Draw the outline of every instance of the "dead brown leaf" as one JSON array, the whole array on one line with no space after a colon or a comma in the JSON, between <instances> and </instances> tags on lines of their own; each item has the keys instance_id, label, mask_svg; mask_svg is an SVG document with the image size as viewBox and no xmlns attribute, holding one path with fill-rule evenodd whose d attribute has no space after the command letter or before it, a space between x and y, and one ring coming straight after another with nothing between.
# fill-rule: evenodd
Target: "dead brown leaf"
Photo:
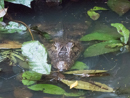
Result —
<instances>
[{"instance_id":1,"label":"dead brown leaf","mask_svg":"<svg viewBox=\"0 0 130 98\"><path fill-rule=\"evenodd\" d=\"M22 46L22 44L16 41L7 41L4 43L0 43L0 49L15 49L23 47Z\"/></svg>"}]
</instances>

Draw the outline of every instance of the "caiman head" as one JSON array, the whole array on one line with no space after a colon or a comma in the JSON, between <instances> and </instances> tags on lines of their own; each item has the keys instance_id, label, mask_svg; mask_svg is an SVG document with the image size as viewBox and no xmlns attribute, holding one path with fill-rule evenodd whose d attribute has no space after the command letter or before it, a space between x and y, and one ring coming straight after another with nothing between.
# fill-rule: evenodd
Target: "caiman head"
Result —
<instances>
[{"instance_id":1,"label":"caiman head","mask_svg":"<svg viewBox=\"0 0 130 98\"><path fill-rule=\"evenodd\" d=\"M76 60L80 53L82 48L81 47L80 43L75 41L56 41L55 43L51 45L52 46L48 49L50 60L51 58L51 62L52 66L60 71L64 71L69 69L74 63L75 59Z\"/></svg>"}]
</instances>

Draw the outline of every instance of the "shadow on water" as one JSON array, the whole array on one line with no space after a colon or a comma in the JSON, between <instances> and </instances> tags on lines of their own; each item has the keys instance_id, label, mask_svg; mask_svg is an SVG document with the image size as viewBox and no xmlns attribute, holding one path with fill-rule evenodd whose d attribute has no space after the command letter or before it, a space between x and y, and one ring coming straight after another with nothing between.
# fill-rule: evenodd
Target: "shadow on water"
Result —
<instances>
[{"instance_id":1,"label":"shadow on water","mask_svg":"<svg viewBox=\"0 0 130 98\"><path fill-rule=\"evenodd\" d=\"M101 17L96 21L92 21L86 14L87 10L88 10L95 6L101 6L107 8L109 7L104 3L106 1L101 2L101 0L92 2L87 0L83 0L79 2L69 2L69 0L62 5L54 7L49 7L45 5L44 0L37 0L36 2L32 2L32 8L34 9L30 9L24 6L8 3L6 3L6 6L9 7L8 13L12 16L14 20L19 20L24 22L29 25L29 24L34 25L40 25L41 29L43 30L48 27L48 28L52 26L53 27L48 30L50 30L50 34L55 35L56 33L55 29L59 23L59 22L63 24L63 28L59 27L70 34L70 38L78 38L75 40L79 40L79 38L83 35L91 33L96 24L97 23L109 25L114 22L123 22L126 27L129 28L129 25L130 19L127 18L130 14L130 12L121 17L120 17L115 13L109 10L107 11L100 11ZM119 95L114 93L104 93L98 92L86 91L85 98L87 97L92 98L126 98L129 96L130 92L129 88L130 86L130 77L129 73L130 58L130 53L127 53L116 56L114 53L110 53L112 54L107 54L99 56L93 57L84 58L84 57L79 58L78 60L82 61L88 65L90 70L91 69L102 69L109 70L110 76L102 77L97 77L89 78L89 79L103 83L115 89L119 88L120 86L122 94ZM14 98L13 93L17 92L17 87L21 87L21 89L25 88L22 83L17 80L17 74L19 74L23 71L17 66L13 67L8 65L6 61L1 63L0 67L4 68L3 72L0 73L0 74L2 78L0 78L0 97L7 98ZM33 97L30 98L46 98L46 97L43 96L48 96L47 98L60 98L63 96L60 96L44 94L41 92L28 91L28 89L25 89L26 92L33 93ZM62 85L61 83L57 82L53 83L56 84L66 90L70 91L66 85ZM27 37L22 37L21 41L31 40L31 38ZM87 43L83 43L84 47L88 47L89 43L88 41ZM75 25L80 27L80 29L74 28L70 28ZM85 24L85 22L86 21L89 23ZM19 36L25 36L23 35L16 35ZM35 38L38 40L38 37ZM14 38L9 38L12 39Z\"/></svg>"}]
</instances>

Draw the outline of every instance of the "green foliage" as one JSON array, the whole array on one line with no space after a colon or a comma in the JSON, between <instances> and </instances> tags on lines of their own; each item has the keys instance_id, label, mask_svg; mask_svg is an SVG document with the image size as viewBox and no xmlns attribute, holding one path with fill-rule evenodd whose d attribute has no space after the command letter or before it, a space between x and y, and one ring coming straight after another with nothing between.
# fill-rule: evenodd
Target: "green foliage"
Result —
<instances>
[{"instance_id":1,"label":"green foliage","mask_svg":"<svg viewBox=\"0 0 130 98\"><path fill-rule=\"evenodd\" d=\"M28 7L32 7L30 5L31 1L34 1L32 0L4 0L12 3L20 4L24 5Z\"/></svg>"},{"instance_id":2,"label":"green foliage","mask_svg":"<svg viewBox=\"0 0 130 98\"><path fill-rule=\"evenodd\" d=\"M126 28L123 24L119 23L112 23L111 26L116 27L117 30L119 34L121 34L123 37L120 38L121 42L125 44L127 44L127 43L129 39L129 35L130 33L128 29L126 29Z\"/></svg>"},{"instance_id":3,"label":"green foliage","mask_svg":"<svg viewBox=\"0 0 130 98\"><path fill-rule=\"evenodd\" d=\"M3 17L1 17L0 20L1 23L3 21Z\"/></svg>"},{"instance_id":4,"label":"green foliage","mask_svg":"<svg viewBox=\"0 0 130 98\"><path fill-rule=\"evenodd\" d=\"M38 41L27 41L29 42L24 42L21 49L22 49L22 54L27 57L28 61L28 63L30 67L32 70L33 71L38 72L36 73L46 74L50 74L51 70L51 65L49 64L47 64L47 53L46 49L43 44L42 44Z\"/></svg>"},{"instance_id":5,"label":"green foliage","mask_svg":"<svg viewBox=\"0 0 130 98\"><path fill-rule=\"evenodd\" d=\"M90 10L88 10L87 13L89 15L92 20L97 20L100 16L100 14L95 12L96 11Z\"/></svg>"},{"instance_id":6,"label":"green foliage","mask_svg":"<svg viewBox=\"0 0 130 98\"><path fill-rule=\"evenodd\" d=\"M130 3L129 0L108 0L107 3L107 4L111 9L112 10L121 16L124 15L128 10L129 12L130 7Z\"/></svg>"},{"instance_id":7,"label":"green foliage","mask_svg":"<svg viewBox=\"0 0 130 98\"><path fill-rule=\"evenodd\" d=\"M51 94L59 95L72 96L79 96L83 93L79 94L81 93L70 93L64 92L66 91L61 88L55 85L49 84L36 84L34 85L28 87L28 88L35 91L43 91L44 93Z\"/></svg>"},{"instance_id":8,"label":"green foliage","mask_svg":"<svg viewBox=\"0 0 130 98\"><path fill-rule=\"evenodd\" d=\"M40 80L42 76L42 74L32 71L27 71L23 73L22 76L23 77L22 82L24 85L31 85L35 83L36 83L36 81Z\"/></svg>"},{"instance_id":9,"label":"green foliage","mask_svg":"<svg viewBox=\"0 0 130 98\"><path fill-rule=\"evenodd\" d=\"M95 6L94 8L87 11L87 13L90 17L92 20L97 20L100 16L100 14L95 12L95 11L100 10L108 10L106 8Z\"/></svg>"},{"instance_id":10,"label":"green foliage","mask_svg":"<svg viewBox=\"0 0 130 98\"><path fill-rule=\"evenodd\" d=\"M24 26L25 25L19 24L15 22L10 21L9 24L10 25L8 25L4 28L8 30L9 31L5 33L10 33L21 32L26 30L26 27Z\"/></svg>"},{"instance_id":11,"label":"green foliage","mask_svg":"<svg viewBox=\"0 0 130 98\"><path fill-rule=\"evenodd\" d=\"M120 48L121 47L109 48L105 46L112 44L117 44L122 43L118 40L111 40L109 41L103 42L96 44L93 45L87 48L84 53L84 56L87 57L95 56L108 53L118 51Z\"/></svg>"},{"instance_id":12,"label":"green foliage","mask_svg":"<svg viewBox=\"0 0 130 98\"><path fill-rule=\"evenodd\" d=\"M107 9L102 7L94 6L94 8L92 10L96 11L101 10L109 10Z\"/></svg>"},{"instance_id":13,"label":"green foliage","mask_svg":"<svg viewBox=\"0 0 130 98\"><path fill-rule=\"evenodd\" d=\"M79 70L88 69L88 67L85 63L78 61L74 62L76 63L70 68L73 69L78 69Z\"/></svg>"},{"instance_id":14,"label":"green foliage","mask_svg":"<svg viewBox=\"0 0 130 98\"><path fill-rule=\"evenodd\" d=\"M15 22L10 21L8 25L5 26L5 25L0 24L0 29L1 33L17 33L15 32L21 33L26 30L26 27L24 25L20 24L19 24Z\"/></svg>"},{"instance_id":15,"label":"green foliage","mask_svg":"<svg viewBox=\"0 0 130 98\"><path fill-rule=\"evenodd\" d=\"M4 0L0 0L0 10L4 8Z\"/></svg>"},{"instance_id":16,"label":"green foliage","mask_svg":"<svg viewBox=\"0 0 130 98\"><path fill-rule=\"evenodd\" d=\"M113 40L116 39L114 40L119 39L119 36L115 35L114 36L114 32L113 34L108 32L109 33L105 32L96 31L92 33L84 36L81 38L80 37L80 41L86 41L99 40Z\"/></svg>"},{"instance_id":17,"label":"green foliage","mask_svg":"<svg viewBox=\"0 0 130 98\"><path fill-rule=\"evenodd\" d=\"M42 76L42 74L34 72L35 71L27 71L23 73L22 78L23 76L22 82L25 86L26 84L28 88L35 91L43 91L45 93L58 95L73 96L79 96L83 93L68 93L66 92L61 88L55 85L49 84L36 84L37 81L41 80Z\"/></svg>"}]
</instances>

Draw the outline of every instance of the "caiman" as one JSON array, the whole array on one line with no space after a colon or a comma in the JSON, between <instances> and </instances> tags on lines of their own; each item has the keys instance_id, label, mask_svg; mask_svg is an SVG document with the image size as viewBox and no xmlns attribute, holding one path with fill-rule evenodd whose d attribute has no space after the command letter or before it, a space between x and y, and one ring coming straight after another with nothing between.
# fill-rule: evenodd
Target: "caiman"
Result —
<instances>
[{"instance_id":1,"label":"caiman","mask_svg":"<svg viewBox=\"0 0 130 98\"><path fill-rule=\"evenodd\" d=\"M39 27L40 31L42 27L42 31L48 32L50 35L54 36L53 43L50 45L46 44L47 48L49 56L49 57L51 60L51 65L56 69L59 71L64 71L69 69L70 68L71 68L75 61L79 56L83 48L80 42L76 37L77 40L73 39L74 37L81 36L84 32L85 34L85 32L88 27L86 24L65 24L63 28L65 29L59 29L56 31L54 30L55 25L51 24L52 25L39 25L38 29ZM61 23L60 25L62 25Z\"/></svg>"}]
</instances>

